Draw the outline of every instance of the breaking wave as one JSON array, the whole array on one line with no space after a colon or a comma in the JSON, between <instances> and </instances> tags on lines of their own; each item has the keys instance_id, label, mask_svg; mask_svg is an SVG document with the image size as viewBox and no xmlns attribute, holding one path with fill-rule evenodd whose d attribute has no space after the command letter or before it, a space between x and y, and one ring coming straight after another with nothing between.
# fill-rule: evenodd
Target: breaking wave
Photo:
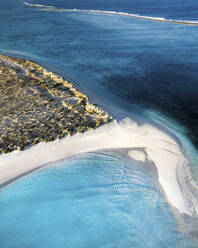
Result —
<instances>
[{"instance_id":1,"label":"breaking wave","mask_svg":"<svg viewBox=\"0 0 198 248\"><path fill-rule=\"evenodd\" d=\"M71 9L66 9L58 8L54 6L43 5L39 4L34 4L26 2L22 2L27 6L31 7L35 7L47 10L62 12L79 12L94 13L99 14L114 15L118 15L125 16L138 19L148 20L153 21L170 23L179 24L189 25L198 26L198 21L180 20L169 19L161 17L154 17L141 15L128 13L124 12L111 11L99 10L78 9L75 8Z\"/></svg>"}]
</instances>

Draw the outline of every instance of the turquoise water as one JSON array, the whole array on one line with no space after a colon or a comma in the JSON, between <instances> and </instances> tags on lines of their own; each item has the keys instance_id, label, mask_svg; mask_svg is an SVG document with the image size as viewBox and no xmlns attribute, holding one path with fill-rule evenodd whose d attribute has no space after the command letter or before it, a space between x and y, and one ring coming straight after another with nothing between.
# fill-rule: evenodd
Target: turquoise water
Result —
<instances>
[{"instance_id":1,"label":"turquoise water","mask_svg":"<svg viewBox=\"0 0 198 248\"><path fill-rule=\"evenodd\" d=\"M174 218L168 205L159 191L152 174L148 163L144 165L134 161L130 163L120 155L113 152L105 152L101 153L92 153L61 162L56 167L49 167L25 178L10 186L1 190L0 195L0 248L37 248L37 247L48 248L56 247L60 248L67 247L78 248L117 247L121 248L132 247L144 248L147 247L175 247L196 247L198 246L178 231Z\"/></svg>"}]
</instances>

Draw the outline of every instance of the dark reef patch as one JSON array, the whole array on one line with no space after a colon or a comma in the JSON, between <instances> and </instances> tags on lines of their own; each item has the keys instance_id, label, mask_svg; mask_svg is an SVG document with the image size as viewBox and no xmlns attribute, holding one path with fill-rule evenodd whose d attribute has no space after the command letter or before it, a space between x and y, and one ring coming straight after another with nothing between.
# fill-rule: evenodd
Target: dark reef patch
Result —
<instances>
[{"instance_id":1,"label":"dark reef patch","mask_svg":"<svg viewBox=\"0 0 198 248\"><path fill-rule=\"evenodd\" d=\"M0 153L6 153L15 150L20 150L29 145L41 142L48 142L68 135L72 135L78 132L81 133L95 128L109 121L113 118L101 108L95 104L89 103L88 97L74 88L72 84L66 80L52 72L48 71L43 67L31 61L19 58L14 58L2 55L0 55Z\"/></svg>"}]
</instances>

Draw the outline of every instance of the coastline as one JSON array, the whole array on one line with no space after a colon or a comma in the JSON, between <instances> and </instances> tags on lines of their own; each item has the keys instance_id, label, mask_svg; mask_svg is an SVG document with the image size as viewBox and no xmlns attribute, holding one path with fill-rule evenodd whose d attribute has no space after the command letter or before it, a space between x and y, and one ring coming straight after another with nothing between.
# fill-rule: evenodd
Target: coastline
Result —
<instances>
[{"instance_id":1,"label":"coastline","mask_svg":"<svg viewBox=\"0 0 198 248\"><path fill-rule=\"evenodd\" d=\"M26 174L30 173L39 169L56 161L70 157L81 153L107 149L131 148L143 149L148 159L153 162L157 170L158 174L159 183L170 205L176 209L181 213L192 217L197 210L196 208L194 209L190 202L187 203L182 191L181 186L178 181L178 169L182 170L183 166L190 166L181 151L177 143L170 137L158 129L148 124L146 124L139 126L133 121L129 119L126 119L119 123L115 122L107 124L93 131L87 131L86 133L64 138L47 144L39 144L21 152L14 152L0 156L0 187L2 187ZM144 161L145 159L141 152L137 153L129 152L128 155L135 160Z\"/></svg>"}]
</instances>

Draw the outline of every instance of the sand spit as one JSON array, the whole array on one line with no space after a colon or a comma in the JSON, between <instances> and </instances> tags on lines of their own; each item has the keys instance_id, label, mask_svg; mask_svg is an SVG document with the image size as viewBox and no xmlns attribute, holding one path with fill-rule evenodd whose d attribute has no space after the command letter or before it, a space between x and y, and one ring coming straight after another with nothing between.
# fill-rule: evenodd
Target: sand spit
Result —
<instances>
[{"instance_id":1,"label":"sand spit","mask_svg":"<svg viewBox=\"0 0 198 248\"><path fill-rule=\"evenodd\" d=\"M59 139L67 135L71 136L76 133L82 133L88 130L91 130L111 120L111 116L98 106L90 103L87 96L73 87L72 83L66 80L52 72L48 71L43 67L29 60L0 55L0 143L0 153L6 153L15 150L21 150L28 145L52 141L58 138Z\"/></svg>"},{"instance_id":2,"label":"sand spit","mask_svg":"<svg viewBox=\"0 0 198 248\"><path fill-rule=\"evenodd\" d=\"M148 159L152 161L155 165L157 170L160 184L170 205L176 209L182 214L193 216L198 215L198 206L197 202L192 202L189 197L186 198L183 192L178 175L185 177L181 172L183 171L186 166L190 166L182 153L178 144L169 136L160 130L148 124L145 124L139 127L136 123L129 119L126 119L120 123L115 122L104 125L93 131L88 131L83 134L77 134L71 137L66 137L61 140L52 142L47 144L38 144L31 148L21 152L13 152L9 154L0 155L0 185L4 185L17 178L22 174L30 172L42 166L67 157L80 153L94 151L102 149L137 148L144 149ZM138 158L138 153L135 153L135 159L138 160L143 160L141 152L139 153L140 157ZM132 158L134 157L133 151L131 154Z\"/></svg>"}]
</instances>

